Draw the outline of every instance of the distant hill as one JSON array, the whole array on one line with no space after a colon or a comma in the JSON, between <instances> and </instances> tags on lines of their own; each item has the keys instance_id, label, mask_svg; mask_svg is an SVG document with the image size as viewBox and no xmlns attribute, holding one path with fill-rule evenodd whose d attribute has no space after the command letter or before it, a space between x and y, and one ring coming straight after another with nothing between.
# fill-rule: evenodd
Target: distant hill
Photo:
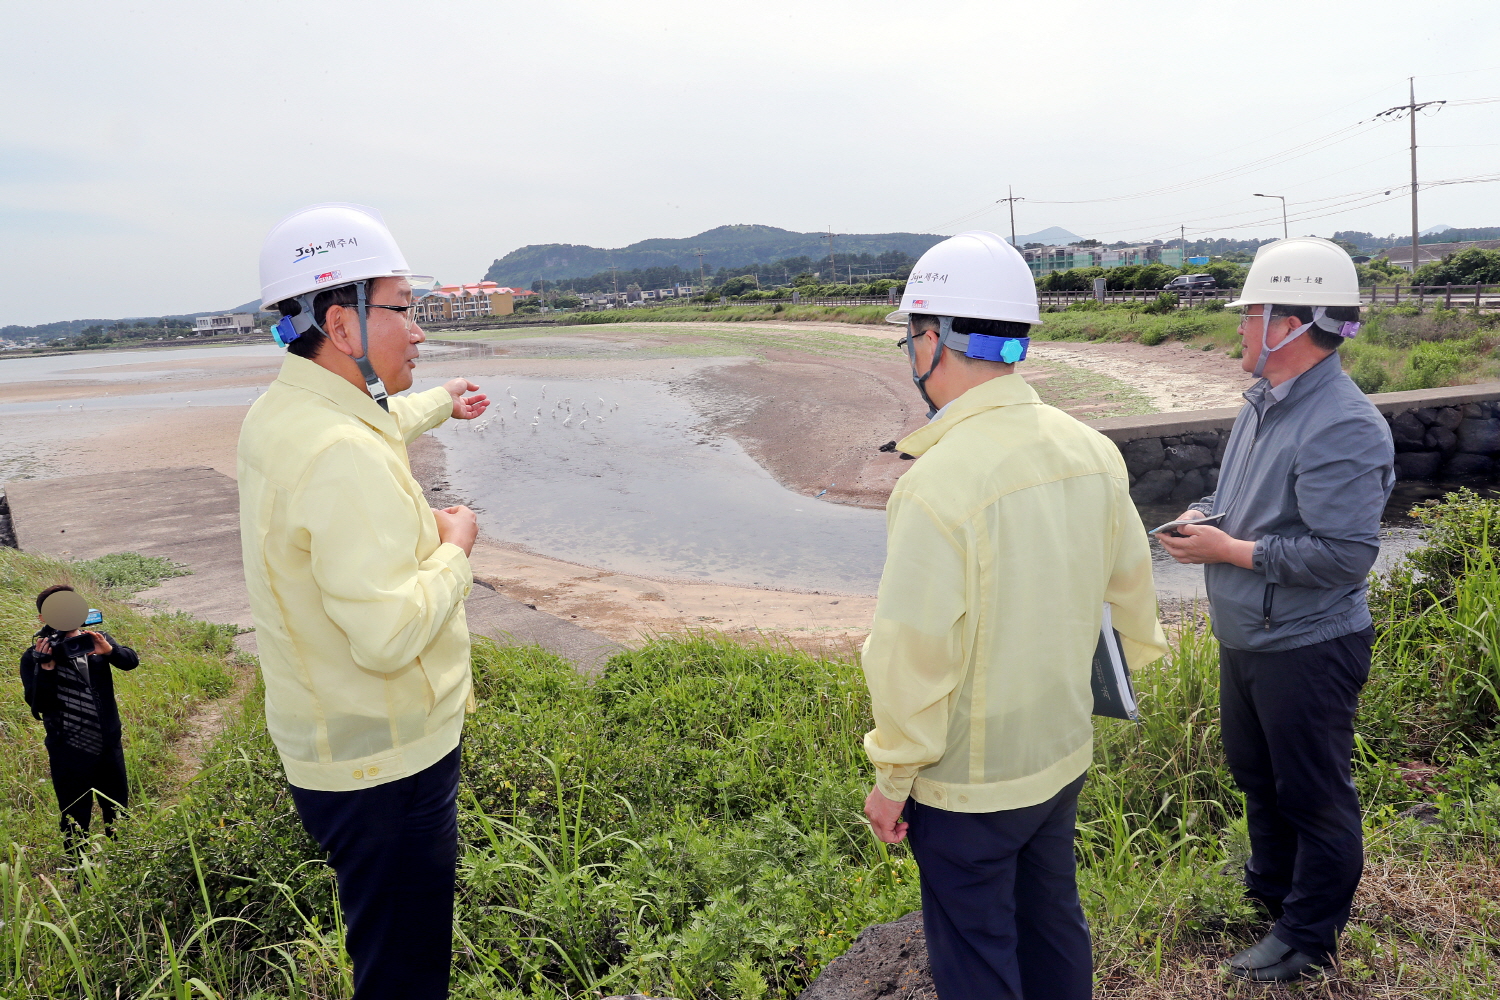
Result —
<instances>
[{"instance_id":1,"label":"distant hill","mask_svg":"<svg viewBox=\"0 0 1500 1000\"><path fill-rule=\"evenodd\" d=\"M1023 247L1029 243L1039 243L1050 246L1065 246L1079 242L1082 238L1060 227L1055 226L1032 234L1020 235L1016 237L1017 245Z\"/></svg>"},{"instance_id":2,"label":"distant hill","mask_svg":"<svg viewBox=\"0 0 1500 1000\"><path fill-rule=\"evenodd\" d=\"M590 276L613 266L626 270L673 266L697 272L700 262L694 251L705 251L703 266L707 271L803 256L815 259L828 253L827 239L817 233L801 233L762 225L726 225L683 239L655 238L614 249L564 244L531 245L514 250L493 263L483 278L512 286L529 287L534 279L543 278L549 281ZM946 237L931 234L891 233L883 234L835 234L835 250L838 255L901 251L915 258Z\"/></svg>"}]
</instances>

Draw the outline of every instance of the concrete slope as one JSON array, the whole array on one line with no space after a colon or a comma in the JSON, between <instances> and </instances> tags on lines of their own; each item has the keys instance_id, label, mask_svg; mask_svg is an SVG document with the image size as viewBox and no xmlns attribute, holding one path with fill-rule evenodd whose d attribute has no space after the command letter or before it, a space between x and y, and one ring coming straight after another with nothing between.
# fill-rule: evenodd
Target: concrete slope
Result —
<instances>
[{"instance_id":1,"label":"concrete slope","mask_svg":"<svg viewBox=\"0 0 1500 1000\"><path fill-rule=\"evenodd\" d=\"M236 481L208 467L189 467L9 482L5 488L18 549L76 561L125 550L186 564L193 575L168 580L137 596L207 620L253 628L241 558ZM503 596L478 585L465 605L470 631L507 644L536 644L575 663L582 672L597 673L607 658L625 647L581 627Z\"/></svg>"}]
</instances>

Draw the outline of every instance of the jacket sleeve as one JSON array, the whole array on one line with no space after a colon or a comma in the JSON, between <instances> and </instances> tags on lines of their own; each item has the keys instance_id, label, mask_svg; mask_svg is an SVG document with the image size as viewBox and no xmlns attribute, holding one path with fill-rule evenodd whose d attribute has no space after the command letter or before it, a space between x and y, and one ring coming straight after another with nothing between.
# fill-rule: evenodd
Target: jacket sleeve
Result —
<instances>
[{"instance_id":1,"label":"jacket sleeve","mask_svg":"<svg viewBox=\"0 0 1500 1000\"><path fill-rule=\"evenodd\" d=\"M56 670L41 670L33 649L27 649L22 655L20 669L24 696L34 718L43 719L43 713L53 711L57 709L56 680Z\"/></svg>"},{"instance_id":2,"label":"jacket sleeve","mask_svg":"<svg viewBox=\"0 0 1500 1000\"><path fill-rule=\"evenodd\" d=\"M966 603L966 555L962 539L951 534L919 498L898 492L892 498L889 510L888 550L871 633L865 644L862 664L870 694L875 728L865 735L864 747L877 772L876 786L888 799L905 800L919 770L942 759L947 743L951 697L961 683L964 671L962 632Z\"/></svg>"},{"instance_id":3,"label":"jacket sleeve","mask_svg":"<svg viewBox=\"0 0 1500 1000\"><path fill-rule=\"evenodd\" d=\"M426 431L440 425L452 414L452 396L440 386L420 393L392 397L388 399L389 411L400 429L404 440L409 443Z\"/></svg>"},{"instance_id":4,"label":"jacket sleeve","mask_svg":"<svg viewBox=\"0 0 1500 1000\"><path fill-rule=\"evenodd\" d=\"M1388 432L1371 421L1349 421L1334 424L1318 434L1315 447L1305 449L1294 467L1297 514L1310 531L1308 535L1262 537L1255 543L1253 565L1270 583L1294 587L1331 588L1362 583L1378 556L1380 519L1394 479L1393 449Z\"/></svg>"},{"instance_id":5,"label":"jacket sleeve","mask_svg":"<svg viewBox=\"0 0 1500 1000\"><path fill-rule=\"evenodd\" d=\"M382 443L343 439L326 449L313 464L291 500L291 518L306 531L312 575L320 591L324 611L346 636L351 656L364 669L389 673L410 664L432 643L472 588L471 566L462 550L451 543L441 543L421 562L416 555L420 526L415 519L433 517L424 504L419 510L396 477L404 474Z\"/></svg>"},{"instance_id":6,"label":"jacket sleeve","mask_svg":"<svg viewBox=\"0 0 1500 1000\"><path fill-rule=\"evenodd\" d=\"M1123 649L1130 669L1137 670L1165 655L1169 648L1159 622L1157 601L1151 562L1150 542L1136 507L1130 498L1128 479L1118 479L1115 507L1115 555L1111 574L1105 590L1105 601L1112 606L1111 616L1113 626L1121 635Z\"/></svg>"},{"instance_id":7,"label":"jacket sleeve","mask_svg":"<svg viewBox=\"0 0 1500 1000\"><path fill-rule=\"evenodd\" d=\"M1207 515L1213 513L1213 506L1216 501L1216 493L1205 496L1198 501L1189 505L1188 510L1195 510Z\"/></svg>"},{"instance_id":8,"label":"jacket sleeve","mask_svg":"<svg viewBox=\"0 0 1500 1000\"><path fill-rule=\"evenodd\" d=\"M106 658L108 663L121 670L133 670L139 665L139 659L137 653L131 648L118 644L110 634L106 632L102 634L111 645L112 651Z\"/></svg>"}]
</instances>

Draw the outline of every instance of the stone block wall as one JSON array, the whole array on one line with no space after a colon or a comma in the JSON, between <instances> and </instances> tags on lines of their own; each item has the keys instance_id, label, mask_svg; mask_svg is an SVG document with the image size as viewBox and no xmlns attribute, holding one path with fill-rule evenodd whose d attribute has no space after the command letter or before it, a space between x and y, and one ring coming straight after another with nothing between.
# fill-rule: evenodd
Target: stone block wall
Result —
<instances>
[{"instance_id":1,"label":"stone block wall","mask_svg":"<svg viewBox=\"0 0 1500 1000\"><path fill-rule=\"evenodd\" d=\"M1229 428L1195 431L1176 435L1137 438L1120 445L1131 479L1131 494L1136 503L1191 503L1214 491L1217 485L1220 465L1228 438Z\"/></svg>"},{"instance_id":2,"label":"stone block wall","mask_svg":"<svg viewBox=\"0 0 1500 1000\"><path fill-rule=\"evenodd\" d=\"M1369 397L1390 424L1396 451L1396 471L1399 479L1470 479L1494 476L1500 469L1500 382L1409 392L1376 394ZM1238 408L1228 408L1104 419L1091 423L1119 446L1130 475L1132 497L1139 503L1187 504L1215 491L1221 461Z\"/></svg>"},{"instance_id":3,"label":"stone block wall","mask_svg":"<svg viewBox=\"0 0 1500 1000\"><path fill-rule=\"evenodd\" d=\"M1421 407L1388 415L1397 452L1396 461L1398 477L1405 479L1461 478L1487 475L1494 472L1500 452L1500 401L1471 402L1460 406Z\"/></svg>"}]
</instances>

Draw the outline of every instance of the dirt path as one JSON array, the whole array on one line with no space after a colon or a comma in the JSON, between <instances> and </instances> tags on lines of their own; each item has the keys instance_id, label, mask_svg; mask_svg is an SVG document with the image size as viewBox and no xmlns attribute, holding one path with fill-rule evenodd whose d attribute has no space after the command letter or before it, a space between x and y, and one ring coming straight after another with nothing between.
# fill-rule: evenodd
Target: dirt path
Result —
<instances>
[{"instance_id":1,"label":"dirt path","mask_svg":"<svg viewBox=\"0 0 1500 1000\"><path fill-rule=\"evenodd\" d=\"M168 776L173 787L184 788L202 769L204 755L218 736L229 724L231 714L239 709L256 682L257 669L253 662L237 659L233 671L233 685L229 693L220 698L200 703L185 722L185 732L172 746L179 760Z\"/></svg>"}]
</instances>

